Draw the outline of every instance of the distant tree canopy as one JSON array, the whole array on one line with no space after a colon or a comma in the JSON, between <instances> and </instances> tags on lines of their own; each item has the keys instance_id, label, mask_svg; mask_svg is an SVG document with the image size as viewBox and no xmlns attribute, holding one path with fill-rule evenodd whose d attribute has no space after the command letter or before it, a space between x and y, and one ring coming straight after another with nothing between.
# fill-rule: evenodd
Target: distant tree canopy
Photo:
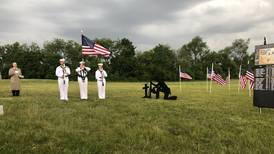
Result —
<instances>
[{"instance_id":1,"label":"distant tree canopy","mask_svg":"<svg viewBox=\"0 0 274 154\"><path fill-rule=\"evenodd\" d=\"M189 73L194 79L201 80L206 79L206 67L210 68L212 63L214 63L214 70L221 74L224 78L227 74L229 68L230 69L232 78L236 78L238 74L239 65L243 64L243 69L247 69L248 60L253 67L254 63L254 54L249 55L248 48L250 40L237 39L233 41L231 45L219 51L211 51L207 45L207 43L203 41L201 37L197 36L177 50L173 49L169 45L159 44L152 49L147 51L136 51L136 47L134 45L129 39L125 38L118 40L104 39L96 39L97 42L107 48L111 51L111 56L106 62L104 67L108 72L110 81L145 81L161 79L169 81L173 81L178 80L178 66L180 65L183 71ZM0 57L2 57L0 67L3 78L8 78L8 70L10 67L12 62L17 62L26 78L51 79L55 79L55 69L58 64L58 60L62 57L66 57L66 64L71 67L72 75L71 79L76 79L76 74L74 70L82 59L85 59L87 65L92 68L92 72L96 70L99 59L95 57L83 57L81 53L81 45L73 40L53 39L55 40L45 42L42 47L41 47L35 43L29 45L16 42L12 44L8 44L0 46ZM90 77L94 80L94 73L89 73Z\"/></svg>"}]
</instances>

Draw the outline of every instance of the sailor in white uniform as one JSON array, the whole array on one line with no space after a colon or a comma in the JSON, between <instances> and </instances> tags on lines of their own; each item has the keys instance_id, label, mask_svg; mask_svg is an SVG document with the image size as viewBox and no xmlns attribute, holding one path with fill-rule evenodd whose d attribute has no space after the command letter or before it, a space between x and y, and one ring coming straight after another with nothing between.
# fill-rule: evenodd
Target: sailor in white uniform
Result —
<instances>
[{"instance_id":1,"label":"sailor in white uniform","mask_svg":"<svg viewBox=\"0 0 274 154\"><path fill-rule=\"evenodd\" d=\"M99 99L105 99L105 92L106 82L105 77L106 79L107 75L106 71L103 70L103 64L101 63L98 64L98 69L95 73L96 81L97 79L98 95Z\"/></svg>"},{"instance_id":2,"label":"sailor in white uniform","mask_svg":"<svg viewBox=\"0 0 274 154\"><path fill-rule=\"evenodd\" d=\"M60 95L60 100L64 101L68 101L68 94L69 80L68 76L71 74L70 69L70 68L65 65L65 59L63 58L59 60L60 64L61 65L56 68L56 72L55 73L58 78L58 83Z\"/></svg>"},{"instance_id":3,"label":"sailor in white uniform","mask_svg":"<svg viewBox=\"0 0 274 154\"><path fill-rule=\"evenodd\" d=\"M78 66L76 70L78 76L78 80L80 91L80 96L81 100L87 100L88 98L88 79L87 75L90 70L91 70L90 68L85 66L85 62L82 61L81 60L79 68Z\"/></svg>"}]
</instances>

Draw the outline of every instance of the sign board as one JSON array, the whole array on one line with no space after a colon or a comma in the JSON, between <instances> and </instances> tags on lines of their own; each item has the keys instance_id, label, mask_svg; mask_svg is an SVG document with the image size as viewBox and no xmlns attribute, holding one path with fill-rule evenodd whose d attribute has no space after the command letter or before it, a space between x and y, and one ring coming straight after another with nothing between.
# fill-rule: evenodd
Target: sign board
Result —
<instances>
[{"instance_id":1,"label":"sign board","mask_svg":"<svg viewBox=\"0 0 274 154\"><path fill-rule=\"evenodd\" d=\"M255 46L255 65L267 65L274 64L274 44L269 44L267 45L261 45Z\"/></svg>"},{"instance_id":2,"label":"sign board","mask_svg":"<svg viewBox=\"0 0 274 154\"><path fill-rule=\"evenodd\" d=\"M267 107L274 108L274 44L269 44L267 45L263 45L255 46L255 63L254 78L255 76L254 91L253 102L254 106L261 107Z\"/></svg>"}]
</instances>

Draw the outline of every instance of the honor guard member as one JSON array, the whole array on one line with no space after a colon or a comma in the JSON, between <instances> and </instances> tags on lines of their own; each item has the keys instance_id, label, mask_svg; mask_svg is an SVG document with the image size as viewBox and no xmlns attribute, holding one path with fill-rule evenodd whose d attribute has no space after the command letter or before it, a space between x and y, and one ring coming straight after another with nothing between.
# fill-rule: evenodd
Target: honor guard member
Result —
<instances>
[{"instance_id":1,"label":"honor guard member","mask_svg":"<svg viewBox=\"0 0 274 154\"><path fill-rule=\"evenodd\" d=\"M69 80L68 76L70 75L70 68L65 65L65 59L63 58L59 60L60 64L61 65L56 68L56 72L55 73L58 78L58 83L60 95L60 100L64 101L68 101L68 94Z\"/></svg>"},{"instance_id":2,"label":"honor guard member","mask_svg":"<svg viewBox=\"0 0 274 154\"><path fill-rule=\"evenodd\" d=\"M98 64L98 69L95 74L96 79L97 79L98 95L99 99L105 99L105 92L106 82L105 78L107 77L107 74L105 70L103 70L103 64L101 63Z\"/></svg>"},{"instance_id":3,"label":"honor guard member","mask_svg":"<svg viewBox=\"0 0 274 154\"><path fill-rule=\"evenodd\" d=\"M12 63L12 68L9 69L9 75L11 82L11 87L12 95L15 96L19 96L20 94L20 78L24 78L24 77L21 72L21 69L17 67L17 63L15 62Z\"/></svg>"},{"instance_id":4,"label":"honor guard member","mask_svg":"<svg viewBox=\"0 0 274 154\"><path fill-rule=\"evenodd\" d=\"M83 60L82 62L81 60L80 65L81 66L77 67L76 71L78 75L78 80L80 91L80 96L81 100L87 100L88 98L88 91L87 93L88 87L88 80L87 75L90 70L91 70L90 68L85 66L85 62Z\"/></svg>"}]
</instances>

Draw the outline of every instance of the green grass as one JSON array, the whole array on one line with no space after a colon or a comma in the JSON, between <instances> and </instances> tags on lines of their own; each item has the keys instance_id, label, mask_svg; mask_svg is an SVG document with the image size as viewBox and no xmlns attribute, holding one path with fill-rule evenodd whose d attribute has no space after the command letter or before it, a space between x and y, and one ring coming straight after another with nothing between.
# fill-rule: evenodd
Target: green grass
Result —
<instances>
[{"instance_id":1,"label":"green grass","mask_svg":"<svg viewBox=\"0 0 274 154\"><path fill-rule=\"evenodd\" d=\"M57 80L22 80L22 96L15 98L10 96L9 85L9 80L0 80L0 104L4 106L5 115L0 116L0 153L123 153L227 153L274 153L274 109L263 109L260 115L257 107L253 107L252 100L247 91L238 94L236 80L231 86L231 91L226 87L221 87L214 84L212 94L206 92L206 82L182 82L182 93L179 89L179 84L174 82L168 83L174 95L178 95L178 100L174 101L163 100L163 96L159 99L143 99L142 82L134 83L107 82L107 100L98 100L95 82L89 82L89 99L86 103L79 100L78 82L70 82L69 95L69 103L63 103L58 100Z\"/></svg>"}]
</instances>

